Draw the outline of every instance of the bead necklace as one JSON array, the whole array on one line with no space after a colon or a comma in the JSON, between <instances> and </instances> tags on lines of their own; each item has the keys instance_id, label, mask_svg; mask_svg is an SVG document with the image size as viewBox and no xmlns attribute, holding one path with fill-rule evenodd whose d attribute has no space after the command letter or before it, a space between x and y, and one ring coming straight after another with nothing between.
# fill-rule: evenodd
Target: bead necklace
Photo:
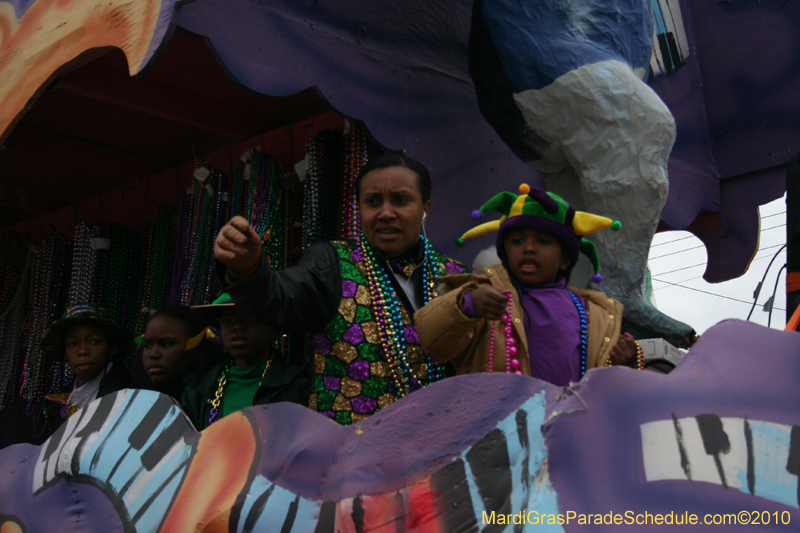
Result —
<instances>
[{"instance_id":1,"label":"bead necklace","mask_svg":"<svg viewBox=\"0 0 800 533\"><path fill-rule=\"evenodd\" d=\"M351 130L345 137L345 162L342 192L342 225L341 236L346 239L358 237L360 231L360 220L355 185L355 181L362 167L367 161L367 152L366 137L363 126L357 121L350 121Z\"/></svg>"},{"instance_id":2,"label":"bead necklace","mask_svg":"<svg viewBox=\"0 0 800 533\"><path fill-rule=\"evenodd\" d=\"M178 221L175 241L175 253L173 259L172 272L169 297L169 301L177 303L181 302L181 283L185 276L185 266L188 256L189 234L189 224L191 196L185 191L181 196L178 213Z\"/></svg>"},{"instance_id":3,"label":"bead necklace","mask_svg":"<svg viewBox=\"0 0 800 533\"><path fill-rule=\"evenodd\" d=\"M10 273L15 278L18 285L13 291L13 298L8 302L4 316L0 321L0 377L0 410L7 405L7 398L11 398L14 393L14 383L18 362L18 353L22 346L24 322L28 305L29 290L35 290L35 284L30 284L31 270L35 263L28 236L14 232L17 235L9 235L11 239L5 243L11 245L7 251L11 254L16 254L22 257L23 263L18 265L18 272ZM15 261L6 264L7 267L14 267ZM24 249L26 255L21 255Z\"/></svg>"},{"instance_id":4,"label":"bead necklace","mask_svg":"<svg viewBox=\"0 0 800 533\"><path fill-rule=\"evenodd\" d=\"M518 356L518 348L516 345L516 341L513 337L512 317L513 313L513 297L510 293L508 296L509 303L507 313L502 317L501 321L504 325L504 331L506 338L506 372L522 375L521 366ZM567 290L579 314L580 326L580 377L582 378L586 371L588 343L588 322L585 308L577 295L571 291ZM492 324L492 334L490 338L489 361L489 372L493 372L493 362L495 338L495 328Z\"/></svg>"},{"instance_id":5,"label":"bead necklace","mask_svg":"<svg viewBox=\"0 0 800 533\"><path fill-rule=\"evenodd\" d=\"M306 144L306 152L308 160L308 168L304 184L303 251L316 241L335 239L341 232L338 208L340 191L342 190L342 179L344 152L344 142L341 134L331 130L324 130Z\"/></svg>"},{"instance_id":6,"label":"bead necklace","mask_svg":"<svg viewBox=\"0 0 800 533\"><path fill-rule=\"evenodd\" d=\"M334 240L341 234L340 221L341 212L340 195L343 187L344 141L342 133L331 130L324 130L317 135L319 144L325 148L320 154L319 161L319 185L317 223L320 240Z\"/></svg>"},{"instance_id":7,"label":"bead necklace","mask_svg":"<svg viewBox=\"0 0 800 533\"><path fill-rule=\"evenodd\" d=\"M644 370L645 366L644 354L641 346L638 341L634 340L635 345L637 354L636 357L636 366L637 370ZM610 356L606 360L604 367L605 366L613 366Z\"/></svg>"},{"instance_id":8,"label":"bead necklace","mask_svg":"<svg viewBox=\"0 0 800 533\"><path fill-rule=\"evenodd\" d=\"M210 182L213 178L209 176L208 181L203 182L198 179L193 179L191 224L189 234L191 235L187 258L188 270L181 285L181 302L187 305L203 304L207 302L197 301L198 289L204 279L206 273L203 268L205 237L206 229L210 222L208 214L211 203L211 196L205 185L213 186ZM196 167L210 168L203 162L197 162Z\"/></svg>"},{"instance_id":9,"label":"bead necklace","mask_svg":"<svg viewBox=\"0 0 800 533\"><path fill-rule=\"evenodd\" d=\"M0 281L0 319L4 318L21 285L22 266L24 262L30 245L26 236L9 228L4 231L0 237L0 249L3 253L0 257L0 274L2 274L2 281Z\"/></svg>"},{"instance_id":10,"label":"bead necklace","mask_svg":"<svg viewBox=\"0 0 800 533\"><path fill-rule=\"evenodd\" d=\"M380 342L384 357L390 367L392 376L399 399L411 392L413 383L423 386L443 378L445 368L427 357L428 377L426 384L414 373L408 360L407 342L405 336L405 325L402 318L401 305L396 292L384 268L380 266L371 248L362 234L359 243L364 257L368 284L372 294L373 307L379 331ZM424 246L423 273L423 306L431 299L433 278L431 273L433 260L431 256L430 246L425 236L420 236Z\"/></svg>"},{"instance_id":11,"label":"bead necklace","mask_svg":"<svg viewBox=\"0 0 800 533\"><path fill-rule=\"evenodd\" d=\"M222 400L223 390L227 382L227 380L232 364L230 360L224 367L220 377L218 387L215 393L215 398L211 401L212 409L210 410L209 425L213 424L216 420ZM274 355L267 361L267 362L259 383L258 388L260 388L267 373L271 365Z\"/></svg>"},{"instance_id":12,"label":"bead necklace","mask_svg":"<svg viewBox=\"0 0 800 533\"><path fill-rule=\"evenodd\" d=\"M18 353L21 353L23 363L19 393L19 397L26 400L26 409L29 415L42 416L39 405L43 396L61 386L63 381L65 363L43 356L38 341L49 325L59 317L66 305L70 280L69 256L72 250L70 243L63 235L51 234L38 246L39 250L26 275L29 285L28 297L25 299L27 308L24 320L24 341Z\"/></svg>"},{"instance_id":13,"label":"bead necklace","mask_svg":"<svg viewBox=\"0 0 800 533\"><path fill-rule=\"evenodd\" d=\"M304 183L303 222L302 252L306 251L310 245L319 240L319 236L317 232L317 215L319 204L319 159L317 138L309 140L306 144L306 151L308 166Z\"/></svg>"}]
</instances>

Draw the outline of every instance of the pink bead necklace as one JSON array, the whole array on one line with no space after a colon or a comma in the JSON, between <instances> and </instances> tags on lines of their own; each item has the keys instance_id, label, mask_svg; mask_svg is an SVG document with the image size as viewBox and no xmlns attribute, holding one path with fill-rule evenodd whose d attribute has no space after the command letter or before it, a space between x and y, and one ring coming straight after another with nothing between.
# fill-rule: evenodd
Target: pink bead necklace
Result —
<instances>
[{"instance_id":1,"label":"pink bead necklace","mask_svg":"<svg viewBox=\"0 0 800 533\"><path fill-rule=\"evenodd\" d=\"M512 326L513 302L512 294L508 293L509 304L507 313L502 317L501 321L504 325L504 332L506 336L506 372L521 375L523 374L520 368L520 362L517 357L518 353L518 349L516 345L516 340L512 335L513 331ZM495 328L492 324L492 335L490 340L489 361L489 372L493 372L493 362L495 335Z\"/></svg>"}]
</instances>

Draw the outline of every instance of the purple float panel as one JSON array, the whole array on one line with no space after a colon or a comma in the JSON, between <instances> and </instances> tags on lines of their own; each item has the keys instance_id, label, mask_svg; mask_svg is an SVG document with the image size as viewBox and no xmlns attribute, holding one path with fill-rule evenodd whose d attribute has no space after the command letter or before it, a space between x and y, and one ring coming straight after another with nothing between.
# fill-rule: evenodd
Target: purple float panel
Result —
<instances>
[{"instance_id":1,"label":"purple float panel","mask_svg":"<svg viewBox=\"0 0 800 533\"><path fill-rule=\"evenodd\" d=\"M800 335L794 332L779 332L743 321L731 320L722 322L705 333L675 370L668 375L618 368L589 373L569 401L577 410L553 418L544 429L550 462L551 479L562 509L583 509L589 512L623 514L627 511L703 515L709 513L736 514L742 511L768 511L775 531L788 531L798 523L798 477L800 465L800 389L797 385L800 374ZM646 526L647 531L673 531L676 526ZM597 530L592 525L568 530L573 531ZM606 527L602 531L624 530L624 526ZM775 516L784 520L776 529ZM709 527L701 524L690 531Z\"/></svg>"},{"instance_id":2,"label":"purple float panel","mask_svg":"<svg viewBox=\"0 0 800 533\"><path fill-rule=\"evenodd\" d=\"M270 96L283 96L314 86L333 109L347 117L364 121L371 137L388 150L402 151L429 167L433 181L432 210L428 220L428 233L437 251L470 262L479 249L475 243L458 250L453 241L472 224L470 214L480 200L502 188L515 189L522 181L541 186L539 175L511 152L480 114L468 70L466 50L472 3L465 0L443 3L430 0L407 2L380 0L371 3L292 1L261 2L208 0L181 5L175 22L187 31L206 37L230 76L249 89Z\"/></svg>"},{"instance_id":3,"label":"purple float panel","mask_svg":"<svg viewBox=\"0 0 800 533\"><path fill-rule=\"evenodd\" d=\"M796 28L800 15L800 4L779 0L730 2L695 2L661 0L666 18L675 18L675 10L679 10L690 52L683 57L684 64L665 77L651 80L650 84L668 105L676 120L677 138L669 165L670 193L662 218L668 226L678 229L687 228L701 238L708 248L709 263L704 277L713 283L739 276L748 266L758 243L757 206L778 198L785 192L786 164L800 149L800 108L796 101L800 88L800 58ZM700 210L720 215L714 219L692 224Z\"/></svg>"}]
</instances>

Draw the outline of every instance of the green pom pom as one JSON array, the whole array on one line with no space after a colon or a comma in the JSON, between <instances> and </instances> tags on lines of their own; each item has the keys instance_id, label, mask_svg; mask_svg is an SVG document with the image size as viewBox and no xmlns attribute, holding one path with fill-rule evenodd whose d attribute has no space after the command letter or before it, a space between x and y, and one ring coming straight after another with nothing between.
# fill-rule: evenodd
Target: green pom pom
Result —
<instances>
[{"instance_id":1,"label":"green pom pom","mask_svg":"<svg viewBox=\"0 0 800 533\"><path fill-rule=\"evenodd\" d=\"M617 220L612 223L610 227L613 231L619 231L621 228L621 222Z\"/></svg>"},{"instance_id":2,"label":"green pom pom","mask_svg":"<svg viewBox=\"0 0 800 533\"><path fill-rule=\"evenodd\" d=\"M462 247L466 244L465 243L464 239L460 238L459 238L457 239L456 240L456 246L458 247Z\"/></svg>"}]
</instances>

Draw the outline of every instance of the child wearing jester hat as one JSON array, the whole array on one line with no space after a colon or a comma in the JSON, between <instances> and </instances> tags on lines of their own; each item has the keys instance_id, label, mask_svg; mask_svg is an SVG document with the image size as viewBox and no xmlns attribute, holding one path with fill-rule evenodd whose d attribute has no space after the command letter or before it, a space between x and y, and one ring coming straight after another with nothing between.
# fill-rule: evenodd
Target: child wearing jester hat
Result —
<instances>
[{"instance_id":1,"label":"child wearing jester hat","mask_svg":"<svg viewBox=\"0 0 800 533\"><path fill-rule=\"evenodd\" d=\"M629 334L620 335L622 304L599 291L581 290L566 285L581 251L591 260L596 272L600 270L594 244L580 236L607 228L618 231L620 224L604 217L577 211L559 196L522 184L519 196L508 191L498 194L472 215L474 219L489 211L500 212L501 219L482 224L465 233L456 243L463 246L464 240L497 231L497 248L502 264L485 268L483 275L457 275L438 279L454 289L432 301L416 313L415 320L421 345L427 354L437 362L452 361L459 374L491 371L528 375L562 386L578 381L588 368L616 364L643 367L641 349ZM600 274L596 273L592 281L600 281Z\"/></svg>"}]
</instances>

